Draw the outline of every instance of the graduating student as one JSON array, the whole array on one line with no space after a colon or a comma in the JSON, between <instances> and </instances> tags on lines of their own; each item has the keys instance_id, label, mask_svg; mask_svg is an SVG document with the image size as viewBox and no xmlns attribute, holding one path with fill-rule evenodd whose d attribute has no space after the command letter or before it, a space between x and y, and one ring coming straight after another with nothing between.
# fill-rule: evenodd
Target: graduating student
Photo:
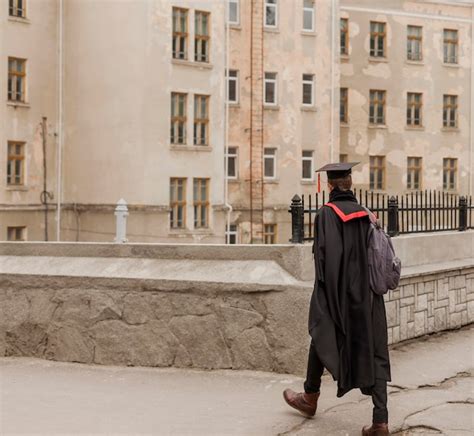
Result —
<instances>
[{"instance_id":1,"label":"graduating student","mask_svg":"<svg viewBox=\"0 0 474 436\"><path fill-rule=\"evenodd\" d=\"M315 219L313 252L315 261L316 277L309 312L309 331L311 338L308 361L307 376L302 394L288 389L284 391L284 399L292 407L309 417L314 416L320 394L321 377L325 367L337 382L337 396L341 397L352 389L359 388L364 394L373 396L373 425L362 430L362 435L381 436L389 435L387 403L387 383L390 379L390 366L387 342L387 324L383 296L376 294L369 289L369 273L367 247L367 239L370 223L367 211L360 205L351 189L352 185L351 168L358 163L339 163L326 165L317 171L327 171L328 185L330 190L329 203L320 209Z\"/></svg>"}]
</instances>

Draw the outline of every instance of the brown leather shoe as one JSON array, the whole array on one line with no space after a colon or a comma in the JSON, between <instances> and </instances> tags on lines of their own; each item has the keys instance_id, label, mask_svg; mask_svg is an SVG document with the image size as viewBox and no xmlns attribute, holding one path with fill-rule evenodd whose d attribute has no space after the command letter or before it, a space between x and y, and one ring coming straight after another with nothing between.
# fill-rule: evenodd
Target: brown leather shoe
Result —
<instances>
[{"instance_id":1,"label":"brown leather shoe","mask_svg":"<svg viewBox=\"0 0 474 436\"><path fill-rule=\"evenodd\" d=\"M387 423L375 423L369 427L367 426L362 429L362 436L389 436L390 434Z\"/></svg>"},{"instance_id":2,"label":"brown leather shoe","mask_svg":"<svg viewBox=\"0 0 474 436\"><path fill-rule=\"evenodd\" d=\"M287 404L300 412L307 417L312 417L315 415L317 407L317 403L320 393L315 393L311 394L305 393L298 393L290 389L287 389L283 392L283 396Z\"/></svg>"}]
</instances>

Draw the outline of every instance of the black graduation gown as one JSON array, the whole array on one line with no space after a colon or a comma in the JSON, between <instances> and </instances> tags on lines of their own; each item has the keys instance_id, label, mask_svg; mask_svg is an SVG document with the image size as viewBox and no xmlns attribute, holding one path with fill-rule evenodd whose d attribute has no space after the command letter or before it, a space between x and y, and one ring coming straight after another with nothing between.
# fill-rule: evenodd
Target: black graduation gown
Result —
<instances>
[{"instance_id":1,"label":"black graduation gown","mask_svg":"<svg viewBox=\"0 0 474 436\"><path fill-rule=\"evenodd\" d=\"M338 383L338 398L354 388L361 388L362 393L369 394L376 378L390 381L390 367L387 340L387 324L383 297L375 294L369 288L367 249L367 237L369 226L369 219L366 212L358 203L351 191L341 191L336 189L331 192L330 201L333 206L322 206L315 219L315 235L313 249L315 261L316 278L310 305L309 322L309 331L319 358L325 367Z\"/></svg>"}]
</instances>

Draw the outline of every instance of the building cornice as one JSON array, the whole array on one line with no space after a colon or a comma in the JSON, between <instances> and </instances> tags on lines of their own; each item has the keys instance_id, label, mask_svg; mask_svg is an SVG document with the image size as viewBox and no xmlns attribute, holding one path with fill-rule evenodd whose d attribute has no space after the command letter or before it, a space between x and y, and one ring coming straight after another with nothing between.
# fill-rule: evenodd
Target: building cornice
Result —
<instances>
[{"instance_id":1,"label":"building cornice","mask_svg":"<svg viewBox=\"0 0 474 436\"><path fill-rule=\"evenodd\" d=\"M369 8L353 6L347 6L341 5L340 9L343 11L352 12L362 12L367 13L382 14L394 16L403 16L407 17L428 19L432 20L449 21L470 24L472 25L472 20L468 18L465 18L450 16L418 13L414 12L410 12L392 9L373 8ZM466 3L465 5L458 5L469 7Z\"/></svg>"}]
</instances>

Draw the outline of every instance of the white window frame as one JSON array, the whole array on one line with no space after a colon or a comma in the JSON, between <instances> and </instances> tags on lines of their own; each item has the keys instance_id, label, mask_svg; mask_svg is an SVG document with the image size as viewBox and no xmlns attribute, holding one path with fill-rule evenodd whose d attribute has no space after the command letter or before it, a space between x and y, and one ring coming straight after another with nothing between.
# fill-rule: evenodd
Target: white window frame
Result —
<instances>
[{"instance_id":1,"label":"white window frame","mask_svg":"<svg viewBox=\"0 0 474 436\"><path fill-rule=\"evenodd\" d=\"M239 175L238 166L238 147L232 146L231 146L227 148L226 153L226 158L227 162L226 166L227 170L227 179L234 180L238 179ZM235 176L229 176L229 158L234 158L235 160ZM229 149L235 149L235 153L231 153Z\"/></svg>"},{"instance_id":2,"label":"white window frame","mask_svg":"<svg viewBox=\"0 0 474 436\"><path fill-rule=\"evenodd\" d=\"M225 239L226 244L231 245L235 245L239 244L239 230L238 225L234 223L235 224L230 224L230 226L235 226L235 230L231 230L226 224ZM231 235L235 236L235 244L232 244L229 242L230 238Z\"/></svg>"},{"instance_id":3,"label":"white window frame","mask_svg":"<svg viewBox=\"0 0 474 436\"><path fill-rule=\"evenodd\" d=\"M302 28L303 32L314 32L315 30L315 4L314 0L310 0L312 1L312 8L305 6L305 0L301 0L303 1L303 19ZM307 12L311 13L311 27L312 28L308 29L304 27L305 21L305 13L309 13Z\"/></svg>"},{"instance_id":4,"label":"white window frame","mask_svg":"<svg viewBox=\"0 0 474 436\"><path fill-rule=\"evenodd\" d=\"M302 153L302 173L301 173L303 182L304 181L314 181L314 151L312 150L303 150ZM304 177L304 164L305 160L310 162L310 178L308 178ZM305 151L311 153L311 156L304 156Z\"/></svg>"},{"instance_id":5,"label":"white window frame","mask_svg":"<svg viewBox=\"0 0 474 436\"><path fill-rule=\"evenodd\" d=\"M264 26L265 28L276 29L278 26L279 19L278 8L278 0L274 0L274 3L269 3L269 0L265 0L264 7L263 20L264 18ZM275 12L275 24L271 25L267 23L267 8L274 8Z\"/></svg>"},{"instance_id":6,"label":"white window frame","mask_svg":"<svg viewBox=\"0 0 474 436\"><path fill-rule=\"evenodd\" d=\"M263 166L263 170L264 174L263 175L265 180L275 180L277 176L276 173L277 166L276 165L277 149L274 147L265 147L264 150L263 160L264 158ZM265 161L270 158L273 162L273 176L269 176L265 175ZM268 153L266 152L270 150L274 151L273 152L273 153L266 154Z\"/></svg>"},{"instance_id":7,"label":"white window frame","mask_svg":"<svg viewBox=\"0 0 474 436\"><path fill-rule=\"evenodd\" d=\"M228 103L235 104L239 103L239 99L240 95L239 90L239 71L237 70L232 69L228 70L226 75L227 77L227 90L226 88L227 95L226 95ZM230 100L229 97L229 85L231 81L235 82L236 95L236 99L234 100ZM236 73L235 77L231 76L230 75L231 71Z\"/></svg>"},{"instance_id":8,"label":"white window frame","mask_svg":"<svg viewBox=\"0 0 474 436\"><path fill-rule=\"evenodd\" d=\"M231 25L239 25L240 23L240 0L228 0L228 23ZM231 20L230 11L231 4L235 4L236 8L236 21L233 21Z\"/></svg>"},{"instance_id":9,"label":"white window frame","mask_svg":"<svg viewBox=\"0 0 474 436\"><path fill-rule=\"evenodd\" d=\"M264 84L263 95L264 105L267 106L277 106L278 104L278 74L273 72L265 72L264 75ZM274 85L274 89L275 101L273 102L267 102L266 99L266 90L267 84L272 84ZM275 74L275 78L271 79L266 77L267 74Z\"/></svg>"},{"instance_id":10,"label":"white window frame","mask_svg":"<svg viewBox=\"0 0 474 436\"><path fill-rule=\"evenodd\" d=\"M313 107L315 98L314 97L315 88L314 85L315 80L314 79L314 74L303 74L302 79L302 105L306 107ZM311 87L311 103L305 103L304 100L304 86L306 85L310 85ZM304 76L311 76L311 80L304 79Z\"/></svg>"}]
</instances>

